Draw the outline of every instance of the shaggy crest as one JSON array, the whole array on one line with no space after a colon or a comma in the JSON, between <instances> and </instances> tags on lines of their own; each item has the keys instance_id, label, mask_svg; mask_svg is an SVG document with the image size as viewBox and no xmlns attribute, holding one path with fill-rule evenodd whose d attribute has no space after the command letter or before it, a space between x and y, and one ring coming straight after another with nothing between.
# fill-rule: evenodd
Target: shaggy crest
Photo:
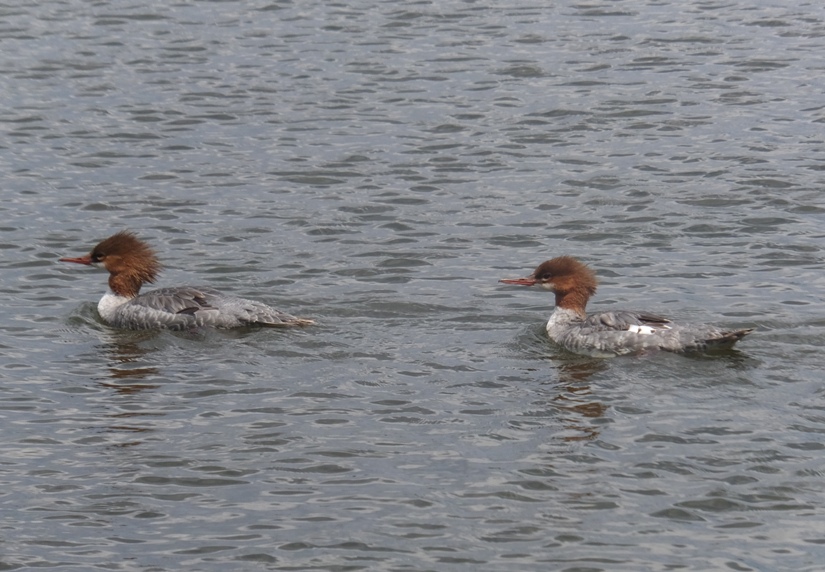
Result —
<instances>
[{"instance_id":1,"label":"shaggy crest","mask_svg":"<svg viewBox=\"0 0 825 572\"><path fill-rule=\"evenodd\" d=\"M157 289L139 296L142 284L154 282L162 267L153 249L130 231L121 231L100 242L85 256L60 258L59 261L101 267L110 273L108 282L111 292L106 293L98 304L98 312L103 320L113 326L139 330L167 328L177 330L199 327L233 328L254 325L270 327L313 325L313 320L295 317L253 300L224 295L210 288L188 286Z\"/></svg>"},{"instance_id":2,"label":"shaggy crest","mask_svg":"<svg viewBox=\"0 0 825 572\"><path fill-rule=\"evenodd\" d=\"M541 283L553 281L555 291L571 290L576 289L586 292L588 297L594 295L597 289L598 281L594 272L586 265L573 257L565 255L551 259L539 265L533 273L533 278Z\"/></svg>"},{"instance_id":3,"label":"shaggy crest","mask_svg":"<svg viewBox=\"0 0 825 572\"><path fill-rule=\"evenodd\" d=\"M645 312L619 311L599 312L588 316L585 310L587 302L597 289L597 280L593 271L581 262L571 256L561 256L541 263L528 278L500 279L501 283L525 286L539 286L554 293L556 308L547 323L546 328L549 338L573 352L600 356L629 354L655 349L683 352L701 351L729 347L753 331L753 329L725 330L708 326L696 327L676 324L664 317Z\"/></svg>"},{"instance_id":4,"label":"shaggy crest","mask_svg":"<svg viewBox=\"0 0 825 572\"><path fill-rule=\"evenodd\" d=\"M137 295L143 283L154 283L162 267L153 249L133 233L129 231L121 231L104 240L94 247L89 256L93 264L100 264L110 272L109 284L113 292L132 297Z\"/></svg>"}]
</instances>

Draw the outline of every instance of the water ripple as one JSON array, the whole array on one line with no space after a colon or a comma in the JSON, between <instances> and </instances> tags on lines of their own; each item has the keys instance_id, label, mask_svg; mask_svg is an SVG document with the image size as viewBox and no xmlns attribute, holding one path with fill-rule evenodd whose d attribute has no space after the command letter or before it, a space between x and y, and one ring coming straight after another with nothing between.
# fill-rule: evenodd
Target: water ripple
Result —
<instances>
[{"instance_id":1,"label":"water ripple","mask_svg":"<svg viewBox=\"0 0 825 572\"><path fill-rule=\"evenodd\" d=\"M72 2L6 6L0 81L8 100L2 118L3 203L0 357L5 549L0 568L234 569L357 570L572 569L605 570L818 570L823 556L820 528L822 403L821 226L823 9L706 4L450 4L266 4L82 5ZM316 318L319 324L302 332L117 332L100 323L95 302L106 286L103 273L56 264L57 257L85 253L97 240L123 228L132 228L155 244L165 263L164 284L198 281ZM592 308L643 306L681 319L760 329L735 351L714 356L646 355L631 359L597 360L570 355L549 343L542 327L552 299L496 284L557 253L581 256L596 268L602 282Z\"/></svg>"}]
</instances>

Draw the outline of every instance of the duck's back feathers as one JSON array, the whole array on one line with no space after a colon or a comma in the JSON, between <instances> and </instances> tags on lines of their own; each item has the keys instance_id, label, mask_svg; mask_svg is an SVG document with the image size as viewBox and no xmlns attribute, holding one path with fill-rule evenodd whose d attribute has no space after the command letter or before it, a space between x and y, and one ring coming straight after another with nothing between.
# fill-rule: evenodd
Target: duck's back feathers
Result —
<instances>
[{"instance_id":1,"label":"duck's back feathers","mask_svg":"<svg viewBox=\"0 0 825 572\"><path fill-rule=\"evenodd\" d=\"M271 327L304 326L314 322L286 314L257 301L225 295L211 288L183 286L177 287L156 289L131 299L120 305L112 315L105 318L114 326L135 329L147 329L161 327L176 330L205 326L220 328L231 328L256 325Z\"/></svg>"},{"instance_id":2,"label":"duck's back feathers","mask_svg":"<svg viewBox=\"0 0 825 572\"><path fill-rule=\"evenodd\" d=\"M712 326L696 326L688 324L676 324L662 316L644 312L622 311L592 313L583 319L574 311L556 308L547 324L547 333L555 342L571 351L599 356L620 355L652 350L662 350L676 352L696 352L729 348L753 329L722 330Z\"/></svg>"}]
</instances>

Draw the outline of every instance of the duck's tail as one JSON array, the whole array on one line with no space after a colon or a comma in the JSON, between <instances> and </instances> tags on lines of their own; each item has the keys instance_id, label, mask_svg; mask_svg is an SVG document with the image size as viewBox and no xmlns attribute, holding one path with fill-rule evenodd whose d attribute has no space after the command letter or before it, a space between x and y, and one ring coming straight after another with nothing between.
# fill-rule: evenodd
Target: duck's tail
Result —
<instances>
[{"instance_id":1,"label":"duck's tail","mask_svg":"<svg viewBox=\"0 0 825 572\"><path fill-rule=\"evenodd\" d=\"M286 315L281 318L281 321L254 322L255 324L260 326L277 328L296 327L304 327L316 324L315 320Z\"/></svg>"},{"instance_id":2,"label":"duck's tail","mask_svg":"<svg viewBox=\"0 0 825 572\"><path fill-rule=\"evenodd\" d=\"M748 328L736 330L723 331L718 334L703 340L703 345L708 349L722 349L729 348L737 342L755 330L755 328Z\"/></svg>"}]
</instances>

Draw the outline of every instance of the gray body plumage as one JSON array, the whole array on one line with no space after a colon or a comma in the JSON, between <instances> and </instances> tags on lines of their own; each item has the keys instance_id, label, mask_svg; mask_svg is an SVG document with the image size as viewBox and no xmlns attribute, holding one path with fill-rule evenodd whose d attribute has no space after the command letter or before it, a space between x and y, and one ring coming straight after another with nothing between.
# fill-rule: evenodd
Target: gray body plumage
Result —
<instances>
[{"instance_id":1,"label":"gray body plumage","mask_svg":"<svg viewBox=\"0 0 825 572\"><path fill-rule=\"evenodd\" d=\"M610 311L587 315L585 309L588 301L596 292L598 282L594 273L587 265L570 256L560 256L541 263L528 278L502 279L502 283L526 286L538 286L555 294L555 309L546 325L547 333L552 340L572 352L606 357L641 352L654 349L676 352L690 352L729 347L749 333L753 329L721 330L712 326L678 325L661 316L649 313L628 311Z\"/></svg>"},{"instance_id":2,"label":"gray body plumage","mask_svg":"<svg viewBox=\"0 0 825 572\"><path fill-rule=\"evenodd\" d=\"M257 301L225 295L211 288L183 286L156 289L132 298L125 298L109 293L99 303L100 316L112 326L136 330L164 328L174 330L181 330L200 327L231 328L254 325L274 327L310 324L311 320L303 320L277 310Z\"/></svg>"},{"instance_id":3,"label":"gray body plumage","mask_svg":"<svg viewBox=\"0 0 825 572\"><path fill-rule=\"evenodd\" d=\"M572 352L604 357L634 353L655 349L677 352L688 352L729 347L753 330L749 329L727 331L710 326L676 325L666 318L648 313L621 311L595 313L583 318L575 311L556 307L545 327L550 338L558 344Z\"/></svg>"},{"instance_id":4,"label":"gray body plumage","mask_svg":"<svg viewBox=\"0 0 825 572\"><path fill-rule=\"evenodd\" d=\"M285 326L305 326L313 324L313 320L295 317L277 310L257 301L225 295L211 288L187 286L157 289L140 295L143 284L155 282L161 266L153 249L130 231L121 231L98 243L87 256L65 257L59 261L105 268L109 273L109 291L99 301L98 310L102 319L112 326L138 330L162 328L180 330L200 327L229 328L257 325L274 327Z\"/></svg>"}]
</instances>

